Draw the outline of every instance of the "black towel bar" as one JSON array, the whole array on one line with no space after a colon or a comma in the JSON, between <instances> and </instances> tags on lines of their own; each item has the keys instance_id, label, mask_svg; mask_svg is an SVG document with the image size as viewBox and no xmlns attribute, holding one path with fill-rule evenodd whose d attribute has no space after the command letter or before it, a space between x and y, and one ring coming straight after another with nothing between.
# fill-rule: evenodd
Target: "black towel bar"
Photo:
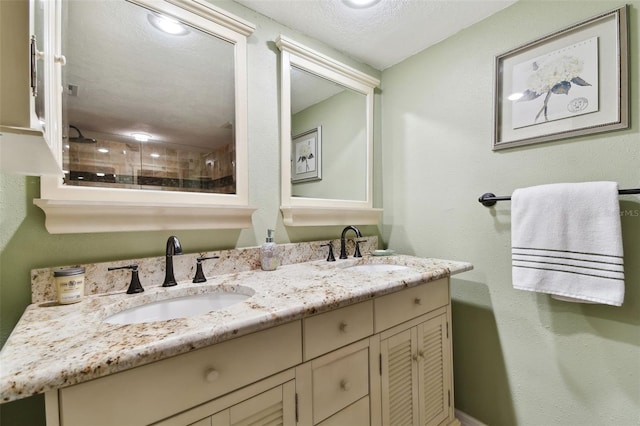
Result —
<instances>
[{"instance_id":1,"label":"black towel bar","mask_svg":"<svg viewBox=\"0 0 640 426\"><path fill-rule=\"evenodd\" d=\"M479 197L478 201L486 207L490 207L494 205L499 201L504 201L511 200L511 196L497 196L492 193L486 193ZM633 189L622 189L617 192L621 195L640 194L640 188Z\"/></svg>"}]
</instances>

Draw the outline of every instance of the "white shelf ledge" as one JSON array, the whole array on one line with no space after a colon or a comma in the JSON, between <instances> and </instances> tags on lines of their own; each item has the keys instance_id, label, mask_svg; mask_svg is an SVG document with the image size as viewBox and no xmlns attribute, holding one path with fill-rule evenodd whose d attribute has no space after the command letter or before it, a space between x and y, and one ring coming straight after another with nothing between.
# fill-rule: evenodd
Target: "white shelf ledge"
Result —
<instances>
[{"instance_id":1,"label":"white shelf ledge","mask_svg":"<svg viewBox=\"0 0 640 426\"><path fill-rule=\"evenodd\" d=\"M249 228L252 224L251 217L256 208L245 206L182 205L153 203L109 202L35 199L34 204L41 208L46 214L45 226L50 234L70 233L84 233L189 229L234 229Z\"/></svg>"},{"instance_id":2,"label":"white shelf ledge","mask_svg":"<svg viewBox=\"0 0 640 426\"><path fill-rule=\"evenodd\" d=\"M383 209L377 208L358 208L340 207L296 206L281 206L281 210L283 215L283 221L286 226L309 226L366 225L378 225Z\"/></svg>"}]
</instances>

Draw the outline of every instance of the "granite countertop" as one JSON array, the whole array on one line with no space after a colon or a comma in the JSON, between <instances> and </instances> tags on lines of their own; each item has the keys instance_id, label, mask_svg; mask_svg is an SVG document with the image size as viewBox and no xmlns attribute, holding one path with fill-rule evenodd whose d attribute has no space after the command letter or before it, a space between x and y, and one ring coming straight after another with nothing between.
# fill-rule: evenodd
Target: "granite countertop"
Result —
<instances>
[{"instance_id":1,"label":"granite countertop","mask_svg":"<svg viewBox=\"0 0 640 426\"><path fill-rule=\"evenodd\" d=\"M315 261L282 266L275 271L254 270L210 277L206 283L195 284L185 280L170 288L154 287L142 293L131 295L121 292L85 297L81 302L70 305L58 305L54 303L41 303L29 305L0 353L0 402L10 401L79 383L201 348L225 340L413 286L472 269L470 263L400 255L341 260L335 262ZM255 292L251 297L227 308L194 317L128 325L115 325L102 322L106 317L125 309L152 301L212 291L212 287ZM360 263L389 263L405 265L410 269L386 272L355 272L343 267Z\"/></svg>"}]
</instances>

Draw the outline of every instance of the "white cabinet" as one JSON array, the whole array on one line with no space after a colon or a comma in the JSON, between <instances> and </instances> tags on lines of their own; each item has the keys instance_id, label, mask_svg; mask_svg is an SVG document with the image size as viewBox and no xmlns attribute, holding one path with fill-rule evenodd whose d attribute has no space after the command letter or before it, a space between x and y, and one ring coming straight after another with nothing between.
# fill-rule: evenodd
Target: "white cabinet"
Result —
<instances>
[{"instance_id":1,"label":"white cabinet","mask_svg":"<svg viewBox=\"0 0 640 426\"><path fill-rule=\"evenodd\" d=\"M296 426L437 425L455 424L453 398L449 287L448 279L441 279L363 302L326 312L126 371L47 393L47 421L50 426L137 424L220 426L248 424L264 425L279 424Z\"/></svg>"},{"instance_id":2,"label":"white cabinet","mask_svg":"<svg viewBox=\"0 0 640 426\"><path fill-rule=\"evenodd\" d=\"M380 405L372 404L372 425L430 425L459 424L454 416L452 366L452 346L449 329L450 313L449 279L441 279L378 298L374 300L376 334L371 339L371 348L378 348L379 361L377 374L372 371L372 400Z\"/></svg>"},{"instance_id":3,"label":"white cabinet","mask_svg":"<svg viewBox=\"0 0 640 426\"><path fill-rule=\"evenodd\" d=\"M204 403L302 363L301 326L299 320L289 323L136 368L58 390L59 423L63 425L102 425L149 424ZM48 423L55 424L56 419L48 418Z\"/></svg>"},{"instance_id":4,"label":"white cabinet","mask_svg":"<svg viewBox=\"0 0 640 426\"><path fill-rule=\"evenodd\" d=\"M451 370L447 316L445 311L439 310L434 317L428 315L386 331L380 335L381 364L382 422L385 425L415 424L426 425L438 425L449 418L451 406Z\"/></svg>"},{"instance_id":5,"label":"white cabinet","mask_svg":"<svg viewBox=\"0 0 640 426\"><path fill-rule=\"evenodd\" d=\"M41 0L2 0L0 4L0 34L2 58L0 62L0 137L0 171L6 173L32 175L63 175L49 139L43 130L54 124L44 113L50 111L47 102L51 100L46 97L41 86L38 98L34 95L36 87L49 78L55 62L50 50L50 40L44 37L46 27L51 17L51 8L49 3Z\"/></svg>"}]
</instances>

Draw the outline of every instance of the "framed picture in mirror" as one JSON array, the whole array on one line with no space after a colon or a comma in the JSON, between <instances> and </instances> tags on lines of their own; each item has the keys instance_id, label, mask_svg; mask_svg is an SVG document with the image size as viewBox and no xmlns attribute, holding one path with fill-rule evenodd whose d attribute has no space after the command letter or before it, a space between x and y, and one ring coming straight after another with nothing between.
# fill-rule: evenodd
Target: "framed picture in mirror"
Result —
<instances>
[{"instance_id":1,"label":"framed picture in mirror","mask_svg":"<svg viewBox=\"0 0 640 426\"><path fill-rule=\"evenodd\" d=\"M292 144L291 179L292 183L313 181L322 179L322 147L321 126L311 129L292 137Z\"/></svg>"}]
</instances>

